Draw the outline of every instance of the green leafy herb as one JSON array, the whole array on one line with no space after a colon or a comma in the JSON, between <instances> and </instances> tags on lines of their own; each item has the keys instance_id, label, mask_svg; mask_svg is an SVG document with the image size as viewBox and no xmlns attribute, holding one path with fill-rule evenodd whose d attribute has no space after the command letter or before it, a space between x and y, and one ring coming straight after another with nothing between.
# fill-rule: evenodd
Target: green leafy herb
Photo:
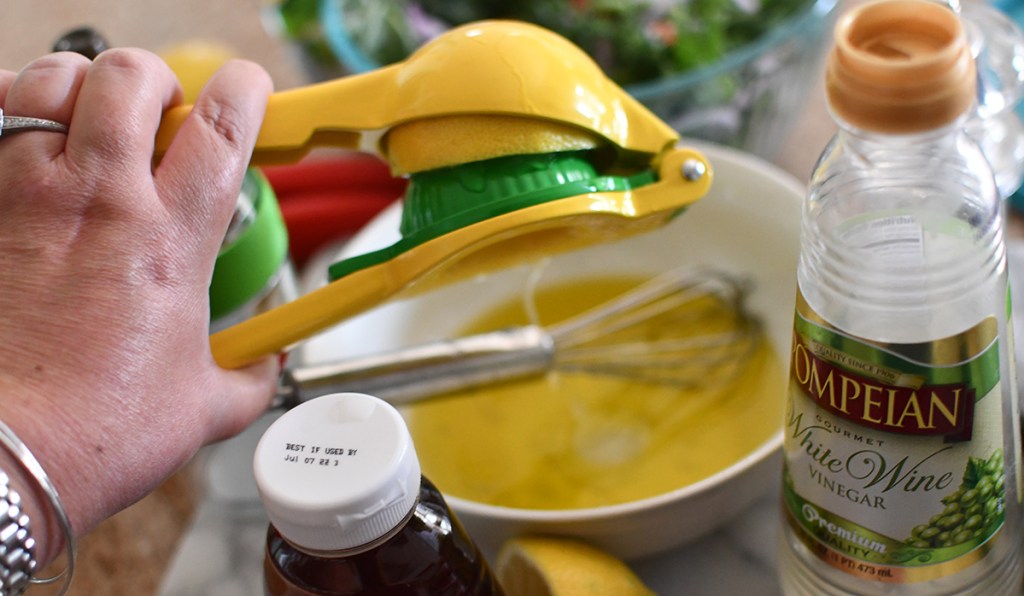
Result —
<instances>
[{"instance_id":1,"label":"green leafy herb","mask_svg":"<svg viewBox=\"0 0 1024 596\"><path fill-rule=\"evenodd\" d=\"M345 30L355 44L372 60L382 65L401 60L440 30L467 22L486 19L514 19L535 23L561 34L584 49L614 81L624 85L653 80L716 62L729 52L752 42L776 25L811 5L816 0L685 0L678 2L659 0L466 0L459 2L444 0L280 0L280 10L289 36L310 44L311 32L319 32L319 3L334 1L345 20Z\"/></svg>"}]
</instances>

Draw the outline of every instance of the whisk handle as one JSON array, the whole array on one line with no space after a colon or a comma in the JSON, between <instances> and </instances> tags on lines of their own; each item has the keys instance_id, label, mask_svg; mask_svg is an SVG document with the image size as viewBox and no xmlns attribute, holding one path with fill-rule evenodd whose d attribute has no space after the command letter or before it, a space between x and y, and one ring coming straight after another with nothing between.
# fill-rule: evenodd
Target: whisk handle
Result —
<instances>
[{"instance_id":1,"label":"whisk handle","mask_svg":"<svg viewBox=\"0 0 1024 596\"><path fill-rule=\"evenodd\" d=\"M548 333L538 326L524 326L449 340L429 343L384 353L330 363L296 368L286 373L274 405L289 407L321 395L337 392L361 392L371 394L397 405L412 403L445 393L544 373L550 368L553 358L553 343Z\"/></svg>"}]
</instances>

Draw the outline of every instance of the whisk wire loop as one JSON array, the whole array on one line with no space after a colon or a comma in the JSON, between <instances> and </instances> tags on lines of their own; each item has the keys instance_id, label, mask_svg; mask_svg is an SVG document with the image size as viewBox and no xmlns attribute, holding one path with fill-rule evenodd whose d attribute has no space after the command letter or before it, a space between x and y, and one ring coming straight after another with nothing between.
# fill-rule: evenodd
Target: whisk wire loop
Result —
<instances>
[{"instance_id":1,"label":"whisk wire loop","mask_svg":"<svg viewBox=\"0 0 1024 596\"><path fill-rule=\"evenodd\" d=\"M327 392L369 390L394 403L409 403L453 391L553 372L584 373L680 387L695 387L735 373L751 356L762 340L761 326L742 304L751 286L746 279L708 268L683 268L660 275L599 306L546 328L530 325L400 349L391 352L293 371L278 395L292 405Z\"/></svg>"},{"instance_id":2,"label":"whisk wire loop","mask_svg":"<svg viewBox=\"0 0 1024 596\"><path fill-rule=\"evenodd\" d=\"M698 298L714 293L733 302L742 292L743 283L740 279L706 269L681 268L658 276L606 303L550 327L549 333L559 348L579 345L636 325L673 310Z\"/></svg>"}]
</instances>

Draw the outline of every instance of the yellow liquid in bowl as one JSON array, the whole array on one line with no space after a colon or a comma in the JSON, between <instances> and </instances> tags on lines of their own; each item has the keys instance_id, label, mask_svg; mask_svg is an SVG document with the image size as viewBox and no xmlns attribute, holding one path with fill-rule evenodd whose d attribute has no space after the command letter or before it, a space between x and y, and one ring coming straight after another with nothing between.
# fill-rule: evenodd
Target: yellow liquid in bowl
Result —
<instances>
[{"instance_id":1,"label":"yellow liquid in bowl","mask_svg":"<svg viewBox=\"0 0 1024 596\"><path fill-rule=\"evenodd\" d=\"M771 438L781 427L785 379L780 360L763 337L725 380L711 382L689 389L583 373L555 371L541 377L462 392L409 407L406 414L423 470L446 494L481 503L525 509L569 509L599 507L651 497L689 485L729 467ZM478 319L464 331L470 333L538 322L546 326L598 305L636 285L636 280L607 278L556 286L536 292L529 310L521 301L512 300ZM709 334L728 331L736 324L732 310L715 298L692 305L696 315L688 333ZM655 339L670 326L656 318L640 326L633 336ZM630 339L616 336L607 342Z\"/></svg>"}]
</instances>

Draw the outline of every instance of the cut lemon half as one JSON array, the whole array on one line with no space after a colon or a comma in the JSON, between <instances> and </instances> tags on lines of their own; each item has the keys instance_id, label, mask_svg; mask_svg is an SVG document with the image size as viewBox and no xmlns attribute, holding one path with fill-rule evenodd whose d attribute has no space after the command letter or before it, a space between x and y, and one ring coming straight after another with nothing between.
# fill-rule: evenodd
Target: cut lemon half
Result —
<instances>
[{"instance_id":1,"label":"cut lemon half","mask_svg":"<svg viewBox=\"0 0 1024 596\"><path fill-rule=\"evenodd\" d=\"M498 554L495 566L499 582L507 596L651 596L655 593L647 587L624 562L596 547L575 539L547 537L517 537L507 541Z\"/></svg>"}]
</instances>

